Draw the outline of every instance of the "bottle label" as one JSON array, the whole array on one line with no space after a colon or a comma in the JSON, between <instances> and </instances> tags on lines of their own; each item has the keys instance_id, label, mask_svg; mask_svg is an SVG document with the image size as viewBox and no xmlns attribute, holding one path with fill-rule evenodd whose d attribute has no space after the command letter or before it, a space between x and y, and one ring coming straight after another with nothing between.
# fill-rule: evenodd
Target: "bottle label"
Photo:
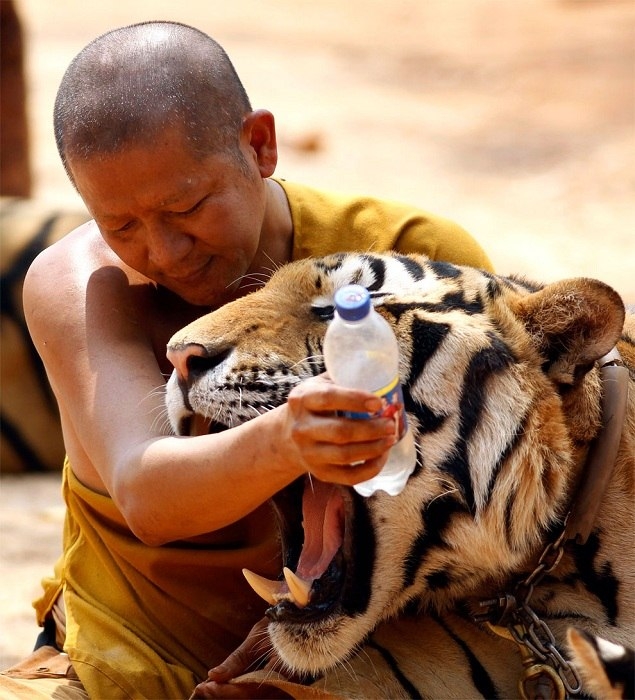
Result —
<instances>
[{"instance_id":1,"label":"bottle label","mask_svg":"<svg viewBox=\"0 0 635 700\"><path fill-rule=\"evenodd\" d=\"M380 389L373 392L374 394L382 399L382 408L377 412L373 414L364 412L341 412L346 417L361 420L377 417L388 417L393 419L395 424L395 434L398 442L404 436L407 430L407 416L405 411L402 387L397 376L391 383Z\"/></svg>"}]
</instances>

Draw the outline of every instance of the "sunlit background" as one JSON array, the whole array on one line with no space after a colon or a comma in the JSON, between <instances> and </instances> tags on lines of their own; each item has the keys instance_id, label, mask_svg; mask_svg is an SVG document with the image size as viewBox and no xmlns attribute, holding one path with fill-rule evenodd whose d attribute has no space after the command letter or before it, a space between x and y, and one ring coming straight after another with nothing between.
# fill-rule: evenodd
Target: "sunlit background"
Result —
<instances>
[{"instance_id":1,"label":"sunlit background","mask_svg":"<svg viewBox=\"0 0 635 700\"><path fill-rule=\"evenodd\" d=\"M276 117L280 143L279 176L323 187L399 199L457 220L484 245L499 272L517 272L542 282L570 276L593 276L613 285L628 302L635 303L635 3L628 0L313 0L109 0L17 0L24 31L34 198L53 206L79 209L83 206L66 179L55 150L51 115L55 92L67 64L89 40L115 26L148 19L170 19L192 24L212 35L228 50L255 107L269 108ZM0 661L10 661L28 652L36 634L29 603L59 550L61 519L55 476L33 480L29 489L6 477L1 485Z\"/></svg>"}]
</instances>

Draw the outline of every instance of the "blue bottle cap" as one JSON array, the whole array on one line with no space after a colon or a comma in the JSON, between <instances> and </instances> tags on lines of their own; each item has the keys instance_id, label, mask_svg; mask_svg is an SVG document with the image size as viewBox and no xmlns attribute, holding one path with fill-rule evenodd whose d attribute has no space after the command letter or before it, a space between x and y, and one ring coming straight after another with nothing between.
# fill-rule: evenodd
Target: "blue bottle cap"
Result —
<instances>
[{"instance_id":1,"label":"blue bottle cap","mask_svg":"<svg viewBox=\"0 0 635 700\"><path fill-rule=\"evenodd\" d=\"M360 285L348 285L338 290L335 294L335 303L337 311L342 319L352 321L356 321L361 319L368 315L371 306L370 295L366 288Z\"/></svg>"}]
</instances>

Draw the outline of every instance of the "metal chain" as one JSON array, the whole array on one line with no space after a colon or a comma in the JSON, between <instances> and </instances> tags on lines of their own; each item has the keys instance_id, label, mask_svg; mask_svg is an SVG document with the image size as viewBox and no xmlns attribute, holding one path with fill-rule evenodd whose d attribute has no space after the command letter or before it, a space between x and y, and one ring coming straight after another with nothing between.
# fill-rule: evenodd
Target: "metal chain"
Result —
<instances>
[{"instance_id":1,"label":"metal chain","mask_svg":"<svg viewBox=\"0 0 635 700\"><path fill-rule=\"evenodd\" d=\"M531 608L528 604L524 603L515 613L516 625L508 625L509 630L517 644L522 645L537 659L541 662L550 664L556 671L569 695L578 695L581 690L581 682L577 673L570 663L564 658L557 648L555 637L548 626Z\"/></svg>"},{"instance_id":2,"label":"metal chain","mask_svg":"<svg viewBox=\"0 0 635 700\"><path fill-rule=\"evenodd\" d=\"M527 604L533 593L535 586L547 575L553 572L560 562L564 553L564 542L568 517L563 524L563 528L558 538L553 542L548 544L545 548L540 557L536 567L525 580L521 581L515 588L516 600Z\"/></svg>"},{"instance_id":3,"label":"metal chain","mask_svg":"<svg viewBox=\"0 0 635 700\"><path fill-rule=\"evenodd\" d=\"M554 668L568 695L578 695L581 691L581 681L576 671L557 649L555 638L548 625L535 612L529 604L535 588L542 579L557 567L563 557L568 515L564 522L562 531L556 540L545 547L534 570L514 587L514 594L506 594L495 599L480 602L479 607L480 611L473 615L474 619L479 622L488 621L494 626L507 628L510 637L536 660L542 664L546 664Z\"/></svg>"}]
</instances>

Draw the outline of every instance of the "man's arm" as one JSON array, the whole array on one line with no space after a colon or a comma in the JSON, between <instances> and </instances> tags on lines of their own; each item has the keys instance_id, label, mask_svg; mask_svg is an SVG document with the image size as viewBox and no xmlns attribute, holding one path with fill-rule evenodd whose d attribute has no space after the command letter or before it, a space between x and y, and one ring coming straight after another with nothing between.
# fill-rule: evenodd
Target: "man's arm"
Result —
<instances>
[{"instance_id":1,"label":"man's arm","mask_svg":"<svg viewBox=\"0 0 635 700\"><path fill-rule=\"evenodd\" d=\"M93 233L86 229L76 231L40 255L29 270L24 289L25 314L35 344L42 357L60 407L67 451L75 474L87 486L110 495L135 534L151 546L216 530L246 515L301 474L309 471L322 480L350 484L367 479L379 472L393 439L390 420L356 421L353 430L332 415L337 410L373 410L368 403L377 400L370 394L335 387L323 378L306 382L295 389L288 403L238 427L219 434L189 438L167 435L163 401L164 378L152 347L149 314L161 312L152 306L151 286L108 256ZM350 463L366 459L366 464L351 468Z\"/></svg>"}]
</instances>

